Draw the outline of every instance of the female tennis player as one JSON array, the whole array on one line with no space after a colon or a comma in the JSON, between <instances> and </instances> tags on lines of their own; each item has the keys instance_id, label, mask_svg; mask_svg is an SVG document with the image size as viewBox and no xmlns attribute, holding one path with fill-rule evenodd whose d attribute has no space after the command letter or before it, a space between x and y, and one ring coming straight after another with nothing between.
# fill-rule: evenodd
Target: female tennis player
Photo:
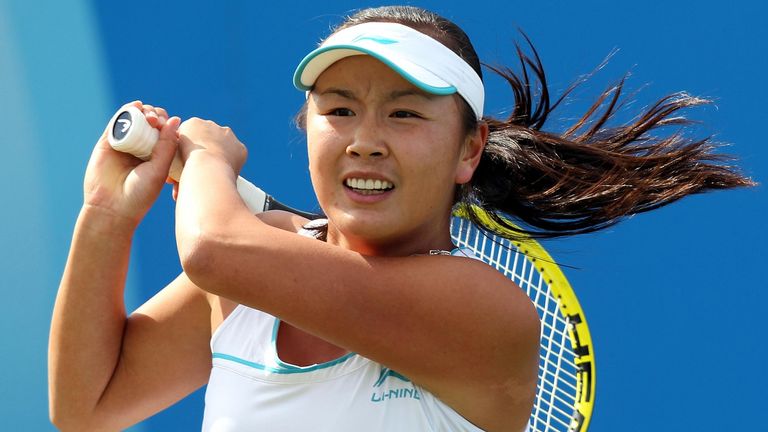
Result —
<instances>
[{"instance_id":1,"label":"female tennis player","mask_svg":"<svg viewBox=\"0 0 768 432\"><path fill-rule=\"evenodd\" d=\"M230 129L199 119L169 118L165 110L136 102L161 136L148 162L111 150L104 134L94 149L85 177L85 197L54 310L50 350L51 420L63 430L115 430L129 426L161 410L207 383L203 431L336 430L523 431L530 415L538 365L539 318L524 293L509 280L452 244L449 229L450 214L457 205L471 205L524 222L529 233L543 237L588 232L608 226L631 214L655 208L692 193L751 183L727 167L717 163L708 143L678 137L654 138L651 130L678 121L677 110L705 102L682 94L663 99L628 125L606 128L621 87L604 93L590 111L564 134L551 134L540 130L551 110L540 61L521 54L526 74L497 71L510 82L516 99L511 117L501 121L484 116L482 71L469 39L456 25L428 11L410 7L366 9L349 18L299 64L293 81L308 97L297 118L306 132L312 184L327 219L312 221L281 211L251 215L236 192L235 180L246 159L246 150ZM173 156L178 151L185 163L176 202L177 244L184 273L127 318L122 298L133 232L161 190ZM545 92L534 110L529 75L540 81ZM594 114L605 100L613 101L601 115Z\"/></svg>"}]
</instances>

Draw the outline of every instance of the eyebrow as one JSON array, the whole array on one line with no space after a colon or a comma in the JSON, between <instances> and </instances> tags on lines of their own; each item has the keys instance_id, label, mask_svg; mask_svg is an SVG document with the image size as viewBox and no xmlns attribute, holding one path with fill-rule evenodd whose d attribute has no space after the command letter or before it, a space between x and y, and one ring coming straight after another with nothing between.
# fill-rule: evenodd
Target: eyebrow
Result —
<instances>
[{"instance_id":1,"label":"eyebrow","mask_svg":"<svg viewBox=\"0 0 768 432\"><path fill-rule=\"evenodd\" d=\"M419 89L407 89L403 90L397 90L390 93L387 99L390 100L394 100L402 97L413 96L420 97L429 100L435 99L436 95L423 91Z\"/></svg>"},{"instance_id":2,"label":"eyebrow","mask_svg":"<svg viewBox=\"0 0 768 432\"><path fill-rule=\"evenodd\" d=\"M415 96L429 100L433 100L436 96L436 95L425 92L419 89L405 89L403 90L393 90L386 98L386 100L390 101L409 96ZM343 98L354 100L358 100L353 91L347 89L335 87L329 87L318 92L320 96L331 94L337 95Z\"/></svg>"},{"instance_id":3,"label":"eyebrow","mask_svg":"<svg viewBox=\"0 0 768 432\"><path fill-rule=\"evenodd\" d=\"M334 87L330 87L318 92L318 94L322 96L332 94L334 94L344 98L353 100L356 99L353 92L349 90L341 88Z\"/></svg>"}]
</instances>

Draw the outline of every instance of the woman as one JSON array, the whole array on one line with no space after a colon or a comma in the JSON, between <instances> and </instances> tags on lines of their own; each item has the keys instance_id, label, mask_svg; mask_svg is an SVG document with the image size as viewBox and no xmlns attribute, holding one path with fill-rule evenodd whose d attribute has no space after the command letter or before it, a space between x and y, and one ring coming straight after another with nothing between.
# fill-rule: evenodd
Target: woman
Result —
<instances>
[{"instance_id":1,"label":"woman","mask_svg":"<svg viewBox=\"0 0 768 432\"><path fill-rule=\"evenodd\" d=\"M676 109L703 102L686 96L663 100L632 124L611 130L603 127L613 108L594 119L593 109L562 136L539 131L550 109L546 95L533 111L528 81L502 70L517 96L512 116L504 122L484 117L481 64L465 34L451 22L411 6L365 9L348 20L298 66L294 82L308 96L298 121L306 130L312 183L327 220L312 222L280 211L251 215L236 194L235 179L246 158L246 150L229 129L195 118L181 124L162 109L136 103L160 132L160 140L147 163L111 150L102 135L91 157L85 178L85 198L54 311L50 352L52 421L63 430L119 429L144 419L208 382L203 430L524 430L530 414L538 364L538 318L526 296L507 279L452 245L449 230L450 211L458 202L517 217L538 237L593 231L614 223L624 216L657 207L693 192L750 184L726 167L712 164L707 143L648 137L649 130L670 122ZM177 196L177 243L184 273L127 318L123 304L123 290L132 233L160 191L173 154L179 151L185 164ZM539 62L520 56L545 85Z\"/></svg>"}]
</instances>

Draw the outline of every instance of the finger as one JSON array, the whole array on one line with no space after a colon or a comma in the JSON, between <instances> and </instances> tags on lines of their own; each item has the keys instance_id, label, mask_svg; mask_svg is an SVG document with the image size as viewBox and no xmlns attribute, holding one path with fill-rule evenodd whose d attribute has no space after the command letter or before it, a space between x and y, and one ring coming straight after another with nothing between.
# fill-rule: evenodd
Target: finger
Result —
<instances>
[{"instance_id":1,"label":"finger","mask_svg":"<svg viewBox=\"0 0 768 432\"><path fill-rule=\"evenodd\" d=\"M157 143L154 148L148 164L152 165L152 170L163 178L167 178L171 163L178 147L178 141L175 136L175 131L178 127L181 120L177 117L172 117L161 130Z\"/></svg>"},{"instance_id":2,"label":"finger","mask_svg":"<svg viewBox=\"0 0 768 432\"><path fill-rule=\"evenodd\" d=\"M174 141L177 139L178 133L177 134L178 129L181 124L181 120L178 116L174 116L167 120L165 127L160 131L159 139L164 139Z\"/></svg>"},{"instance_id":3,"label":"finger","mask_svg":"<svg viewBox=\"0 0 768 432\"><path fill-rule=\"evenodd\" d=\"M155 111L158 117L158 123L160 127L163 127L166 123L167 122L169 117L167 111L163 108L159 107L155 107Z\"/></svg>"},{"instance_id":4,"label":"finger","mask_svg":"<svg viewBox=\"0 0 768 432\"><path fill-rule=\"evenodd\" d=\"M159 117L165 117L166 119L168 118L168 114L166 110L165 109L160 107L156 107L155 110Z\"/></svg>"},{"instance_id":5,"label":"finger","mask_svg":"<svg viewBox=\"0 0 768 432\"><path fill-rule=\"evenodd\" d=\"M152 110L144 113L146 119L150 126L154 128L160 129L162 126L159 119L157 114Z\"/></svg>"},{"instance_id":6,"label":"finger","mask_svg":"<svg viewBox=\"0 0 768 432\"><path fill-rule=\"evenodd\" d=\"M178 145L178 140L176 132L181 122L180 117L175 116L170 119L162 126L158 139L158 145L162 142L167 142L171 144L172 149L168 150L170 153L170 158L172 159L176 152Z\"/></svg>"},{"instance_id":7,"label":"finger","mask_svg":"<svg viewBox=\"0 0 768 432\"><path fill-rule=\"evenodd\" d=\"M151 105L144 104L142 108L143 113L150 126L154 128L160 129L157 113L155 111L155 107Z\"/></svg>"},{"instance_id":8,"label":"finger","mask_svg":"<svg viewBox=\"0 0 768 432\"><path fill-rule=\"evenodd\" d=\"M179 183L175 182L173 186L172 195L173 200L176 201L177 201L179 188Z\"/></svg>"}]
</instances>

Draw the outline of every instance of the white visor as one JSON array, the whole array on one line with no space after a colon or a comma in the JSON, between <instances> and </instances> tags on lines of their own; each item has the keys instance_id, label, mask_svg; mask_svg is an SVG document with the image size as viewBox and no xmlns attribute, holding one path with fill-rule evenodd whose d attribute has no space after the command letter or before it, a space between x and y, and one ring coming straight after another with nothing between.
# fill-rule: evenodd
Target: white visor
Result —
<instances>
[{"instance_id":1,"label":"white visor","mask_svg":"<svg viewBox=\"0 0 768 432\"><path fill-rule=\"evenodd\" d=\"M349 27L331 35L316 49L310 53L301 61L294 74L294 85L301 90L310 90L321 73L337 61L353 55L369 55L381 61L418 88L431 94L446 95L457 93L470 105L478 120L483 119L484 87L479 75L460 57L444 45L432 38L407 26L395 23L370 22Z\"/></svg>"}]
</instances>

